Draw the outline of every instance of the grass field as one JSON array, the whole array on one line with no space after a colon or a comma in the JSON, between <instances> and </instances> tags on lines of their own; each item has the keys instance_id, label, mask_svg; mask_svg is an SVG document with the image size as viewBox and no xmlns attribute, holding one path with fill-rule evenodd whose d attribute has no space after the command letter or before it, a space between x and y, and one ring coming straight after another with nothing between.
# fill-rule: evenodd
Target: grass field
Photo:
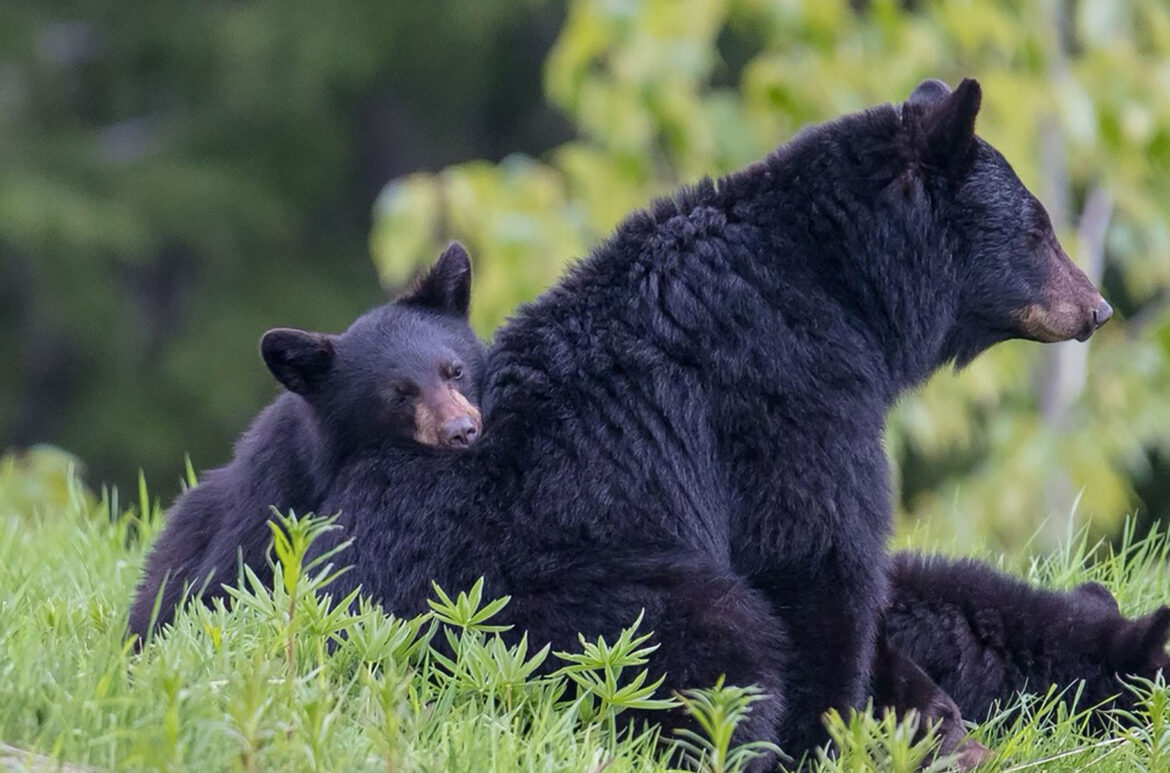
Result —
<instances>
[{"instance_id":1,"label":"grass field","mask_svg":"<svg viewBox=\"0 0 1170 773\"><path fill-rule=\"evenodd\" d=\"M332 570L324 564L301 566L305 545L326 523L313 519L289 520L275 552L281 568L274 589L246 581L231 609L191 607L165 636L148 642L139 655L124 635L128 601L147 545L161 518L144 485L132 504L86 491L53 456L0 459L0 770L137 770L619 771L689 769L735 771L754 749L729 747L730 729L752 702L752 691L722 686L680 697L657 693L653 678L636 676L654 663L644 632L629 631L616 642L585 642L574 654L502 645L490 620L503 602L481 599L476 589L435 590L433 612L416 620L398 620L366 605L352 614L315 592ZM1133 727L1095 736L1054 695L1026 699L975 728L975 736L996 753L984 769L993 771L1170 770L1170 689L1156 684L1137 686L1145 697ZM1014 564L1031 580L1058 588L1097 579L1112 589L1128 615L1170 598L1169 537L1163 530L1110 550L1073 538L1063 554ZM806 761L804 768L826 771L916 770L929 743L911 744L912 728L887 717L827 717L837 750L834 757ZM621 719L626 708L667 706L680 699L705 731L662 744L654 731L632 732ZM446 640L456 655L448 659L430 644ZM553 676L536 676L541 662L558 667ZM344 565L344 551L330 560Z\"/></svg>"}]
</instances>

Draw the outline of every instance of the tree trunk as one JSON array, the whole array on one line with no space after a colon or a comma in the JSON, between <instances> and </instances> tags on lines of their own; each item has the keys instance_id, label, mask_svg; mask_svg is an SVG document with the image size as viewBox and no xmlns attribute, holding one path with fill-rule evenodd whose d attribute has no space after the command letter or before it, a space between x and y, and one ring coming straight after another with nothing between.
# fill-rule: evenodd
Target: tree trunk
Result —
<instances>
[{"instance_id":1,"label":"tree trunk","mask_svg":"<svg viewBox=\"0 0 1170 773\"><path fill-rule=\"evenodd\" d=\"M1037 374L1040 414L1046 429L1055 437L1066 431L1071 410L1083 391L1086 382L1088 343L1065 342L1047 346ZM1066 233L1071 225L1072 194L1067 171L1065 138L1058 116L1053 114L1046 118L1040 132L1040 156L1044 200L1057 233ZM1112 211L1112 199L1103 187L1095 186L1089 191L1077 224L1075 256L1079 265L1094 284L1099 284L1103 271L1105 238ZM1057 548L1075 530L1074 509L1077 493L1065 470L1057 462L1045 479L1046 519L1041 535L1043 546L1049 549ZM1068 7L1066 0L1051 0L1047 8L1049 15L1049 77L1052 93L1059 94L1070 77L1066 37Z\"/></svg>"}]
</instances>

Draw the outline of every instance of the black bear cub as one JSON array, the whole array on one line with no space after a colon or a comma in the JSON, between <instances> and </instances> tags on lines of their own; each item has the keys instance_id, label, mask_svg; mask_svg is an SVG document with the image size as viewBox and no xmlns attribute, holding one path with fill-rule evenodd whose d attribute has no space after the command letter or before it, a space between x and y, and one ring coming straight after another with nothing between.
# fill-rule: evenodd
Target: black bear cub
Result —
<instances>
[{"instance_id":1,"label":"black bear cub","mask_svg":"<svg viewBox=\"0 0 1170 773\"><path fill-rule=\"evenodd\" d=\"M974 560L954 560L908 553L895 554L891 573L890 604L884 619L883 638L889 646L921 667L955 701L964 718L982 721L996 701L1007 704L1017 692L1044 693L1051 687L1070 688L1070 699L1083 681L1078 704L1080 708L1122 706L1133 703L1120 678L1129 675L1151 678L1170 667L1165 648L1170 628L1170 607L1162 606L1137 620L1123 617L1113 596L1101 585L1090 581L1066 592L1039 589Z\"/></svg>"},{"instance_id":2,"label":"black bear cub","mask_svg":"<svg viewBox=\"0 0 1170 773\"><path fill-rule=\"evenodd\" d=\"M208 598L221 594L221 583L235 581L241 560L264 578L269 570L264 555L271 537L267 524L273 507L303 514L317 509L336 470L350 454L371 447L406 446L457 449L471 445L482 430L478 404L485 349L467 324L470 291L470 260L461 245L451 244L410 292L393 302L365 313L342 334L332 335L283 328L269 331L261 339L260 352L268 368L286 390L261 412L237 442L232 462L206 473L197 486L177 499L149 556L130 613L129 630L144 637L155 614L158 622L167 623L187 591Z\"/></svg>"}]
</instances>

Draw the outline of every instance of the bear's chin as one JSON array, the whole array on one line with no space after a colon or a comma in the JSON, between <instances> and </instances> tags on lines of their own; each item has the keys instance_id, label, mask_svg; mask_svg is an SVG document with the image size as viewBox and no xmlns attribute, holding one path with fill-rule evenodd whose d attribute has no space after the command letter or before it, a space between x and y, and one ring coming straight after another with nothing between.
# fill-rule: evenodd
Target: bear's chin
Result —
<instances>
[{"instance_id":1,"label":"bear's chin","mask_svg":"<svg viewBox=\"0 0 1170 773\"><path fill-rule=\"evenodd\" d=\"M1018 311L1014 316L1020 331L1019 337L1042 343L1057 343L1073 340L1084 342L1090 338L1095 329L1092 319L1086 319L1068 309L1049 309L1039 304L1031 304Z\"/></svg>"}]
</instances>

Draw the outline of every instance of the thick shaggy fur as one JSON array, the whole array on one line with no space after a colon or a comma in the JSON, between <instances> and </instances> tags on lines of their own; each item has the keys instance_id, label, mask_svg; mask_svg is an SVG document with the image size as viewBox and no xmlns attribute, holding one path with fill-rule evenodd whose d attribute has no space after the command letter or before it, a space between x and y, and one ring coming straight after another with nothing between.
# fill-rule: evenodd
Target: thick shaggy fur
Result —
<instances>
[{"instance_id":1,"label":"thick shaggy fur","mask_svg":"<svg viewBox=\"0 0 1170 773\"><path fill-rule=\"evenodd\" d=\"M661 645L652 664L666 674L665 690L709 685L722 673L733 683L761 685L768 693L747 719L742 737L775 740L795 755L824 740L821 712L859 704L867 690L880 611L886 606L890 486L881 440L885 414L897 396L946 362L967 361L995 341L1034 336L1045 315L1020 310L1052 308L1055 276L1063 278L1060 312L1078 334L1092 330L1100 297L1060 252L1043 211L997 152L972 134L980 90L970 80L952 94L939 83L923 84L902 107L881 106L808 130L764 160L716 182L707 182L627 218L608 241L500 330L489 356L483 400L487 432L467 453L358 454L340 471L321 510L342 513L343 537L355 540L342 559L356 566L337 582L363 589L398 614L422 612L432 579L455 590L484 575L489 596L512 595L505 616L535 641L573 648L578 634L612 636L642 612Z\"/></svg>"},{"instance_id":2,"label":"thick shaggy fur","mask_svg":"<svg viewBox=\"0 0 1170 773\"><path fill-rule=\"evenodd\" d=\"M1170 664L1164 649L1170 628L1170 608L1162 607L1135 621L1123 617L1109 591L1098 583L1087 583L1066 592L1036 588L973 560L951 560L907 553L895 555L891 575L891 603L884 621L884 636L898 653L911 659L954 699L965 718L983 721L996 701L1007 705L1020 691L1043 694L1051 687L1067 688L1070 701L1079 692L1079 707L1130 705L1132 694L1123 688L1120 678L1131 674L1151 679Z\"/></svg>"},{"instance_id":3,"label":"thick shaggy fur","mask_svg":"<svg viewBox=\"0 0 1170 773\"><path fill-rule=\"evenodd\" d=\"M445 437L467 440L467 427L478 426L479 412L466 401L478 402L485 352L466 321L470 283L470 265L463 249L453 244L409 295L362 315L343 333L335 336L283 329L268 332L262 342L262 354L271 371L287 388L260 414L236 444L232 461L207 473L194 488L177 498L150 553L130 612L129 631L145 637L157 602L157 623L167 623L187 593L208 599L222 595L222 584L236 581L241 563L252 568L262 579L271 575L265 552L271 540L271 508L303 514L316 511L336 472L351 454L376 447L384 459L418 444L420 415L432 426L441 415L456 429ZM442 446L441 427L426 427L424 435Z\"/></svg>"}]
</instances>

